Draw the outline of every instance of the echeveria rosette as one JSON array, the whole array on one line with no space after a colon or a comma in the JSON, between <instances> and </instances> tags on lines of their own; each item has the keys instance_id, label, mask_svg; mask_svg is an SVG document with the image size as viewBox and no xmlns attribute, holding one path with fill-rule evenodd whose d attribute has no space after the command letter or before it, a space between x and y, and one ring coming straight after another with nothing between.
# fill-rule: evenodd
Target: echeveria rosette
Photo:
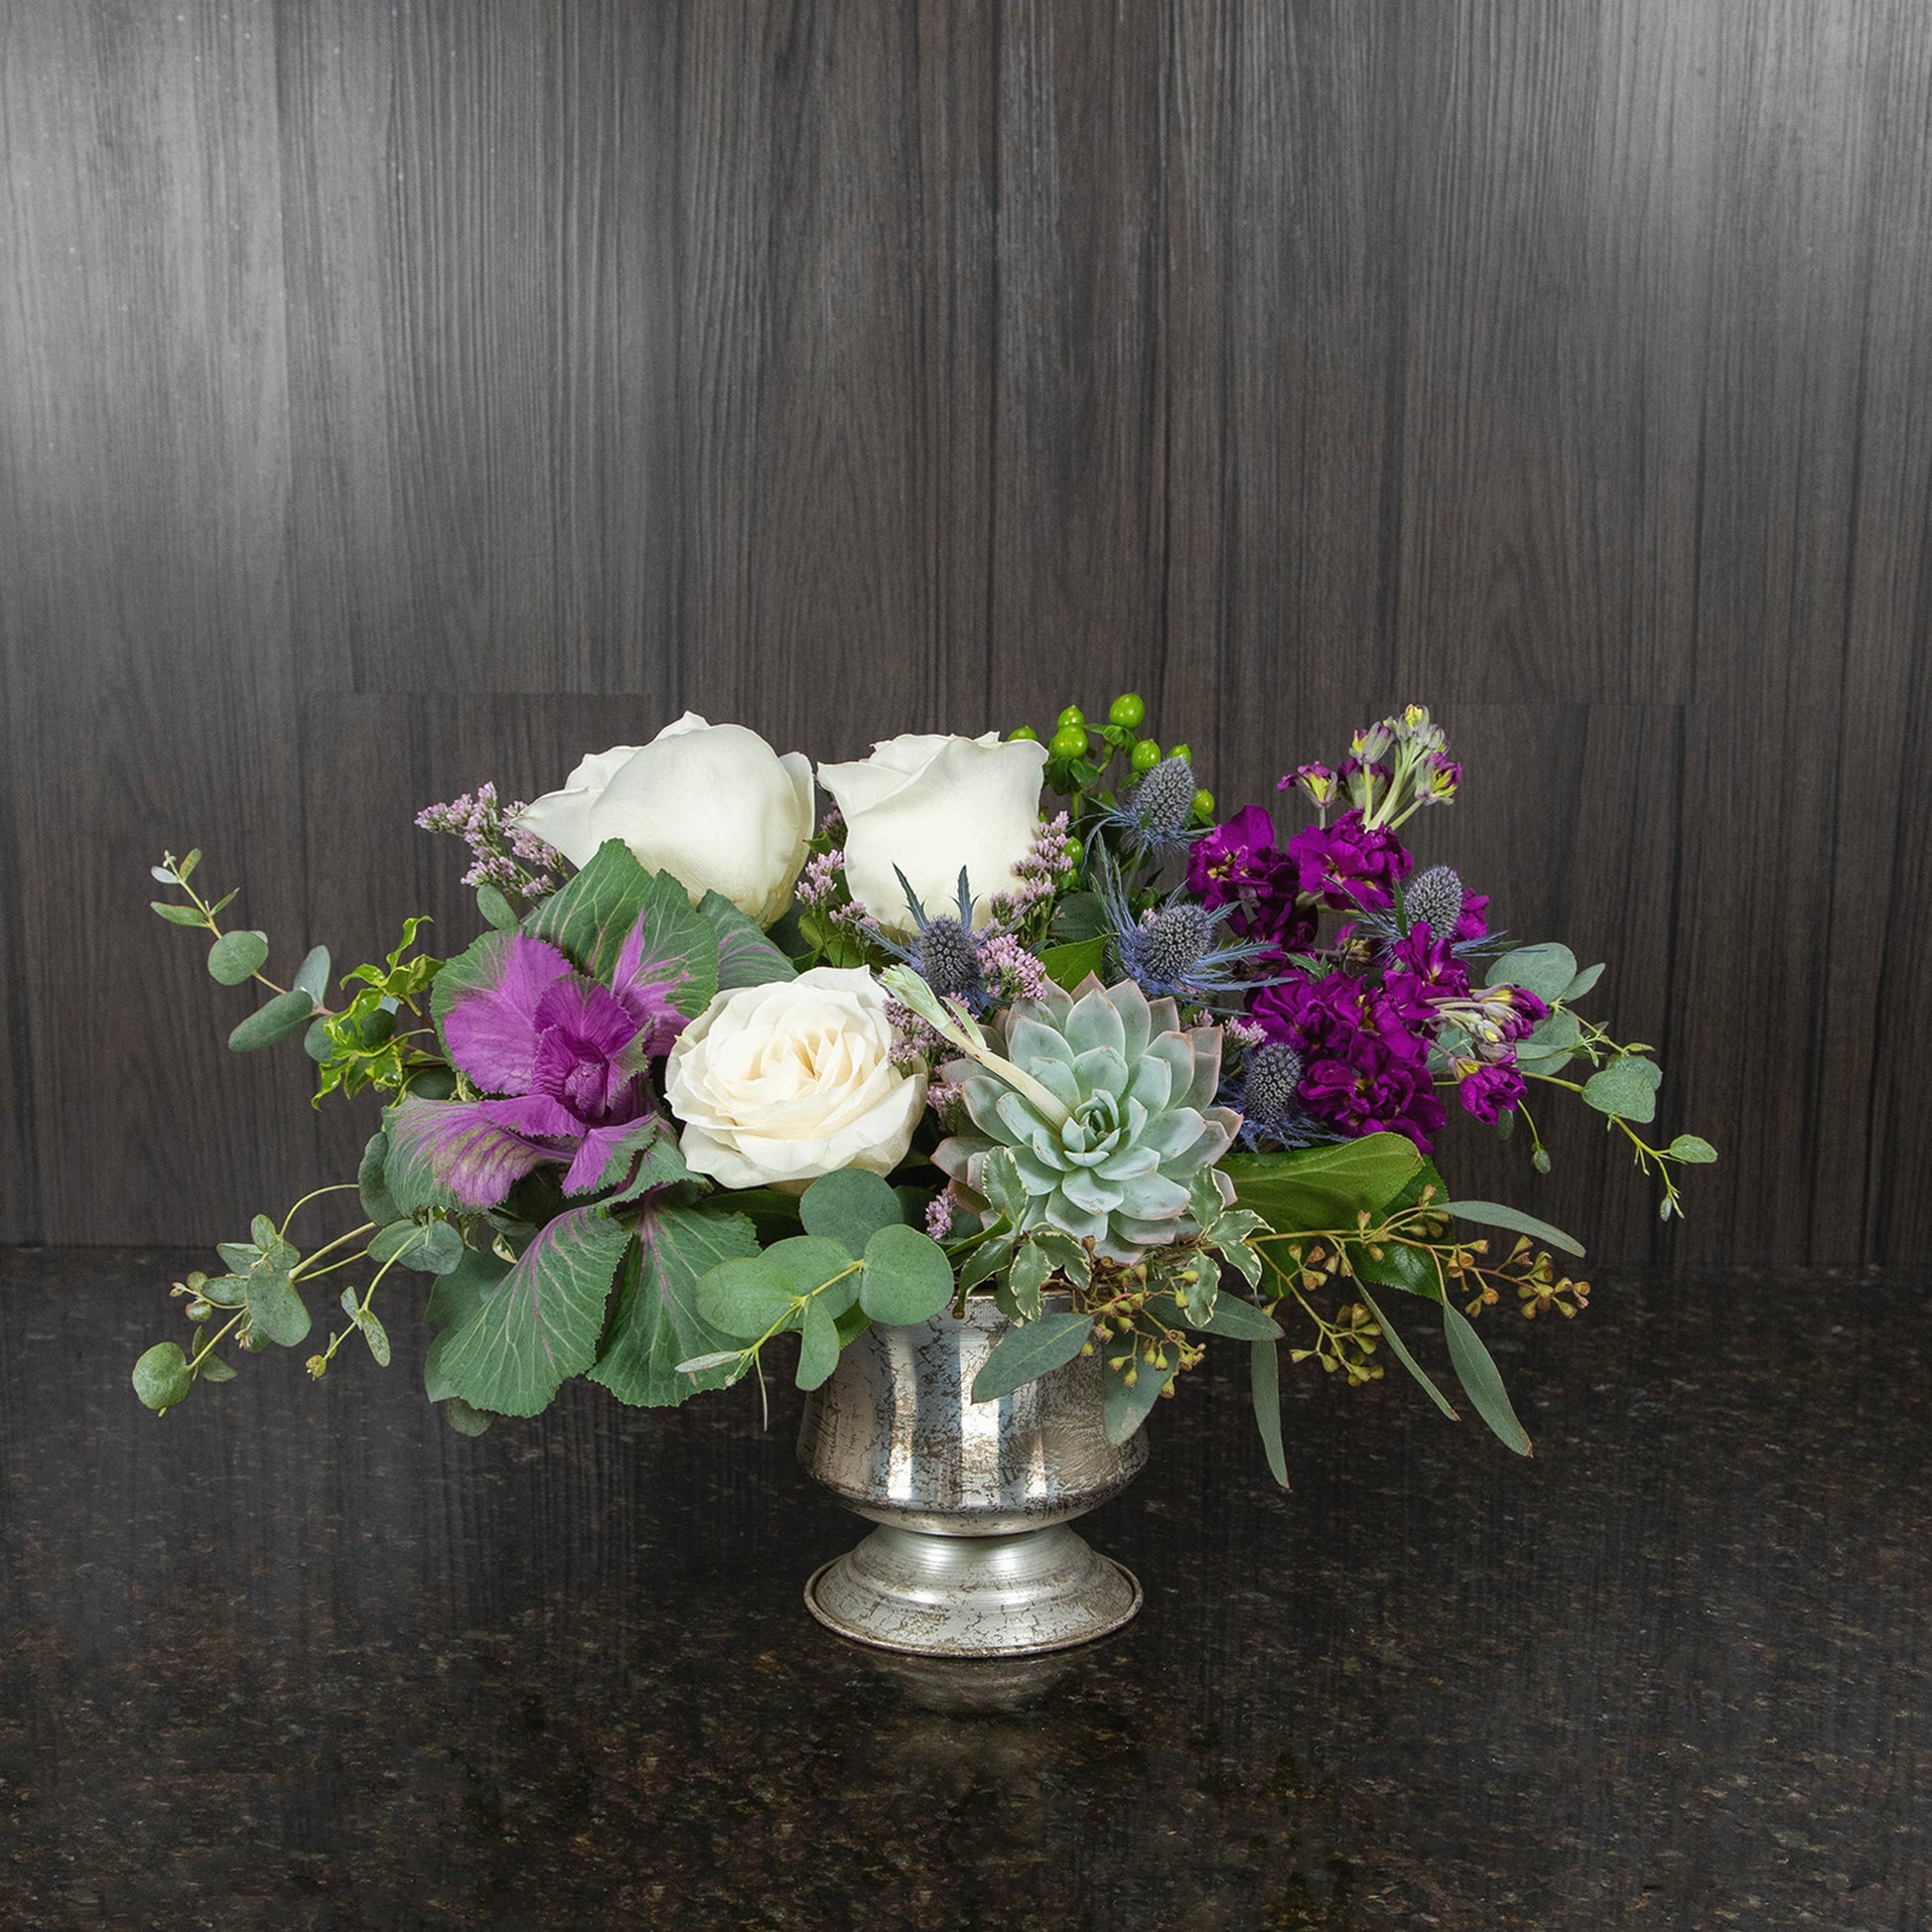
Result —
<instances>
[{"instance_id":1,"label":"echeveria rosette","mask_svg":"<svg viewBox=\"0 0 1932 1932\"><path fill-rule=\"evenodd\" d=\"M1222 1035L1215 1026L1181 1030L1174 1001L1149 999L1130 981L1109 989L1090 977L1074 995L1053 986L1043 1000L1016 1006L992 1029L999 1055L1026 1078L1025 1090L978 1058L952 1060L943 1071L959 1092L978 1133L955 1135L942 1142L932 1159L968 1195L984 1197L984 1164L1001 1150L1010 1150L1029 1200L1024 1226L1049 1226L1080 1240L1093 1240L1097 1254L1124 1264L1199 1231L1188 1212L1189 1182L1229 1151L1240 1116L1213 1103L1219 1080Z\"/></svg>"},{"instance_id":2,"label":"echeveria rosette","mask_svg":"<svg viewBox=\"0 0 1932 1932\"><path fill-rule=\"evenodd\" d=\"M614 1156L655 1112L644 1065L667 1050L684 1022L671 1001L673 985L644 961L641 921L624 940L610 987L579 973L560 949L520 932L492 935L478 969L442 1018L444 1041L452 1063L483 1098L466 1101L404 1100L389 1121L390 1143L403 1163L425 1162L439 1183L462 1206L480 1210L499 1204L517 1180L545 1163L565 1164L564 1193L580 1194L599 1186Z\"/></svg>"}]
</instances>

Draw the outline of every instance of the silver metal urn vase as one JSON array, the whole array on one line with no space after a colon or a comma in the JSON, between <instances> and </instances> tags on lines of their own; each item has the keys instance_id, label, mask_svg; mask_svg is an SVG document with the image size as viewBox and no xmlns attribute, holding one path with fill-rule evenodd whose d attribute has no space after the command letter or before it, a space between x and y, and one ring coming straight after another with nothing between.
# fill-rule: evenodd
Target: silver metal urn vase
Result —
<instances>
[{"instance_id":1,"label":"silver metal urn vase","mask_svg":"<svg viewBox=\"0 0 1932 1932\"><path fill-rule=\"evenodd\" d=\"M1102 1422L1103 1365L1083 1356L992 1403L973 1402L971 1383L1008 1324L989 1300L970 1300L962 1318L948 1310L924 1324L871 1328L844 1351L831 1378L807 1397L797 1448L802 1468L852 1509L880 1525L861 1544L814 1575L806 1588L806 1604L820 1621L845 1636L886 1649L951 1657L1012 1656L1062 1649L1093 1640L1123 1626L1141 1608L1142 1587L1125 1568L1093 1551L1068 1523L1123 1490L1147 1461L1144 1431L1118 1447L1107 1441Z\"/></svg>"}]
</instances>

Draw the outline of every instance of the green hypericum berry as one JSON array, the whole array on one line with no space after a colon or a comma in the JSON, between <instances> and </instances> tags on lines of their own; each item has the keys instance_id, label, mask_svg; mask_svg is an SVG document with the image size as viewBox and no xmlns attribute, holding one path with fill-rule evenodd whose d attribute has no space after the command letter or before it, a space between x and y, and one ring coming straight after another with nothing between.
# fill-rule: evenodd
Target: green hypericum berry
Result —
<instances>
[{"instance_id":1,"label":"green hypericum berry","mask_svg":"<svg viewBox=\"0 0 1932 1932\"><path fill-rule=\"evenodd\" d=\"M1085 757L1088 747L1088 735L1080 724L1063 722L1056 731L1049 745L1049 754L1056 760L1068 761Z\"/></svg>"},{"instance_id":2,"label":"green hypericum berry","mask_svg":"<svg viewBox=\"0 0 1932 1932\"><path fill-rule=\"evenodd\" d=\"M1191 747L1185 743L1173 746L1168 753L1168 759L1177 759L1191 760Z\"/></svg>"},{"instance_id":3,"label":"green hypericum berry","mask_svg":"<svg viewBox=\"0 0 1932 1932\"><path fill-rule=\"evenodd\" d=\"M1037 742L1037 733L1031 726L1023 725L1016 728L1009 733L1009 741L1019 740Z\"/></svg>"},{"instance_id":4,"label":"green hypericum berry","mask_svg":"<svg viewBox=\"0 0 1932 1932\"><path fill-rule=\"evenodd\" d=\"M1194 790L1192 801L1192 818L1198 822L1206 822L1212 818L1215 807L1215 800L1212 792L1204 788Z\"/></svg>"},{"instance_id":5,"label":"green hypericum berry","mask_svg":"<svg viewBox=\"0 0 1932 1932\"><path fill-rule=\"evenodd\" d=\"M1144 722L1146 715L1146 704L1138 693L1127 693L1117 697L1112 703L1109 710L1109 722L1115 726L1131 729L1137 728Z\"/></svg>"},{"instance_id":6,"label":"green hypericum berry","mask_svg":"<svg viewBox=\"0 0 1932 1932\"><path fill-rule=\"evenodd\" d=\"M1152 739L1143 739L1134 744L1130 760L1133 771L1138 775L1143 775L1163 760L1160 745Z\"/></svg>"},{"instance_id":7,"label":"green hypericum berry","mask_svg":"<svg viewBox=\"0 0 1932 1932\"><path fill-rule=\"evenodd\" d=\"M1078 705L1069 705L1061 711L1056 722L1059 727L1076 726L1085 726L1084 714Z\"/></svg>"}]
</instances>

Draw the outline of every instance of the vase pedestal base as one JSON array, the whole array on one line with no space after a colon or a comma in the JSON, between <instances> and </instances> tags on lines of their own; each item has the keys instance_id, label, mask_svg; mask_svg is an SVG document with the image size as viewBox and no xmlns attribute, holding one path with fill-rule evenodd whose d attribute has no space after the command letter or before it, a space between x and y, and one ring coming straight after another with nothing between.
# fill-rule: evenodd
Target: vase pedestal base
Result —
<instances>
[{"instance_id":1,"label":"vase pedestal base","mask_svg":"<svg viewBox=\"0 0 1932 1932\"><path fill-rule=\"evenodd\" d=\"M815 1572L804 1591L807 1607L820 1622L843 1636L883 1649L942 1657L1011 1657L1065 1649L1103 1637L1131 1620L1143 1604L1142 1587L1124 1567L1100 1555L1063 1522L1014 1534L950 1537L883 1524L851 1551Z\"/></svg>"}]
</instances>

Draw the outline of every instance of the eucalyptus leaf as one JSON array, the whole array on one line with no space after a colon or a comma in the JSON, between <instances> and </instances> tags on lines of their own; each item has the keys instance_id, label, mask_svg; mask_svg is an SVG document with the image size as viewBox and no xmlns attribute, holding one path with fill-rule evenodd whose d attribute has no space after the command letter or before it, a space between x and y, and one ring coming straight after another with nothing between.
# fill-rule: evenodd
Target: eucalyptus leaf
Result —
<instances>
[{"instance_id":1,"label":"eucalyptus leaf","mask_svg":"<svg viewBox=\"0 0 1932 1932\"><path fill-rule=\"evenodd\" d=\"M1456 1412L1432 1379L1416 1361L1382 1311L1358 1280L1355 1288L1398 1360L1415 1380L1422 1386L1442 1412L1451 1421L1459 1420Z\"/></svg>"},{"instance_id":2,"label":"eucalyptus leaf","mask_svg":"<svg viewBox=\"0 0 1932 1932\"><path fill-rule=\"evenodd\" d=\"M305 957L291 983L292 989L308 993L318 1005L322 1004L327 994L332 961L330 949L325 945L316 945Z\"/></svg>"},{"instance_id":3,"label":"eucalyptus leaf","mask_svg":"<svg viewBox=\"0 0 1932 1932\"><path fill-rule=\"evenodd\" d=\"M231 986L241 984L253 976L267 960L270 948L265 933L253 930L236 930L222 935L210 947L207 963L209 974L221 984Z\"/></svg>"},{"instance_id":4,"label":"eucalyptus leaf","mask_svg":"<svg viewBox=\"0 0 1932 1932\"><path fill-rule=\"evenodd\" d=\"M826 1301L835 1315L859 1297L861 1272L855 1256L840 1242L824 1236L803 1233L766 1246L762 1257L766 1265L777 1270L792 1295L800 1300L811 1296Z\"/></svg>"},{"instance_id":5,"label":"eucalyptus leaf","mask_svg":"<svg viewBox=\"0 0 1932 1932\"><path fill-rule=\"evenodd\" d=\"M697 1313L709 1325L727 1335L755 1339L783 1324L795 1311L798 1300L784 1272L763 1255L726 1260L710 1270L694 1285Z\"/></svg>"},{"instance_id":6,"label":"eucalyptus leaf","mask_svg":"<svg viewBox=\"0 0 1932 1932\"><path fill-rule=\"evenodd\" d=\"M1281 1417L1279 1349L1276 1340L1256 1339L1252 1346L1250 1365L1252 1407L1271 1472L1282 1489L1290 1488L1283 1441Z\"/></svg>"},{"instance_id":7,"label":"eucalyptus leaf","mask_svg":"<svg viewBox=\"0 0 1932 1932\"><path fill-rule=\"evenodd\" d=\"M491 928L502 931L514 931L521 924L518 915L503 893L495 886L486 882L478 888L478 904L481 915Z\"/></svg>"},{"instance_id":8,"label":"eucalyptus leaf","mask_svg":"<svg viewBox=\"0 0 1932 1932\"><path fill-rule=\"evenodd\" d=\"M312 1325L310 1313L300 1295L285 1275L259 1274L248 1277L244 1292L250 1326L271 1341L286 1347L295 1347L308 1337Z\"/></svg>"},{"instance_id":9,"label":"eucalyptus leaf","mask_svg":"<svg viewBox=\"0 0 1932 1932\"><path fill-rule=\"evenodd\" d=\"M872 1236L885 1226L903 1225L904 1218L898 1196L884 1178L867 1171L847 1169L821 1176L808 1186L799 1202L799 1216L806 1233L836 1240L851 1257L863 1254Z\"/></svg>"},{"instance_id":10,"label":"eucalyptus leaf","mask_svg":"<svg viewBox=\"0 0 1932 1932\"><path fill-rule=\"evenodd\" d=\"M996 1343L977 1374L971 1391L974 1402L992 1402L1076 1358L1085 1344L1093 1328L1089 1317L1076 1311L1056 1311L1044 1314L1039 1320L1011 1326Z\"/></svg>"},{"instance_id":11,"label":"eucalyptus leaf","mask_svg":"<svg viewBox=\"0 0 1932 1932\"><path fill-rule=\"evenodd\" d=\"M824 1297L814 1297L803 1311L800 1349L795 1378L796 1384L801 1390L810 1391L820 1386L836 1368L840 1352L840 1341L834 1314L828 1310Z\"/></svg>"},{"instance_id":12,"label":"eucalyptus leaf","mask_svg":"<svg viewBox=\"0 0 1932 1932\"><path fill-rule=\"evenodd\" d=\"M480 1410L461 1398L452 1396L447 1400L444 1410L445 1419L456 1432L468 1437L479 1437L488 1430L495 1418L489 1413Z\"/></svg>"},{"instance_id":13,"label":"eucalyptus leaf","mask_svg":"<svg viewBox=\"0 0 1932 1932\"><path fill-rule=\"evenodd\" d=\"M195 1373L201 1379L213 1383L223 1383L235 1379L237 1371L229 1364L211 1352L203 1356Z\"/></svg>"},{"instance_id":14,"label":"eucalyptus leaf","mask_svg":"<svg viewBox=\"0 0 1932 1932\"><path fill-rule=\"evenodd\" d=\"M1176 1361L1171 1355L1165 1368L1156 1369L1142 1356L1136 1369L1136 1379L1130 1386L1124 1372L1110 1369L1105 1373L1103 1397L1103 1427L1108 1441L1116 1446L1126 1443L1144 1424L1154 1405L1176 1372Z\"/></svg>"},{"instance_id":15,"label":"eucalyptus leaf","mask_svg":"<svg viewBox=\"0 0 1932 1932\"><path fill-rule=\"evenodd\" d=\"M447 1221L437 1220L428 1226L421 1249L404 1258L404 1265L416 1271L439 1275L450 1273L461 1264L466 1250L462 1235L458 1228Z\"/></svg>"},{"instance_id":16,"label":"eucalyptus leaf","mask_svg":"<svg viewBox=\"0 0 1932 1932\"><path fill-rule=\"evenodd\" d=\"M1655 1113L1657 1091L1661 1081L1661 1070L1653 1060L1627 1054L1612 1061L1586 1081L1582 1095L1587 1104L1602 1113L1640 1124L1653 1120Z\"/></svg>"},{"instance_id":17,"label":"eucalyptus leaf","mask_svg":"<svg viewBox=\"0 0 1932 1932\"><path fill-rule=\"evenodd\" d=\"M1527 1457L1533 1451L1530 1440L1516 1417L1494 1363L1472 1324L1450 1304L1446 1302L1443 1309L1446 1330L1451 1361L1462 1387L1488 1427L1512 1450Z\"/></svg>"},{"instance_id":18,"label":"eucalyptus leaf","mask_svg":"<svg viewBox=\"0 0 1932 1932\"><path fill-rule=\"evenodd\" d=\"M192 1380L182 1348L177 1342L167 1341L150 1346L137 1360L132 1375L134 1389L143 1405L159 1412L175 1406L191 1392Z\"/></svg>"},{"instance_id":19,"label":"eucalyptus leaf","mask_svg":"<svg viewBox=\"0 0 1932 1932\"><path fill-rule=\"evenodd\" d=\"M206 922L203 914L197 906L164 901L151 901L151 907L162 919L180 926L203 926Z\"/></svg>"},{"instance_id":20,"label":"eucalyptus leaf","mask_svg":"<svg viewBox=\"0 0 1932 1932\"><path fill-rule=\"evenodd\" d=\"M1572 980L1561 996L1565 1004L1573 1004L1587 995L1598 982L1606 968L1601 962L1583 969Z\"/></svg>"},{"instance_id":21,"label":"eucalyptus leaf","mask_svg":"<svg viewBox=\"0 0 1932 1932\"><path fill-rule=\"evenodd\" d=\"M383 1177L388 1146L386 1135L379 1129L366 1144L358 1170L357 1179L358 1197L365 1217L382 1227L403 1218L387 1187Z\"/></svg>"},{"instance_id":22,"label":"eucalyptus leaf","mask_svg":"<svg viewBox=\"0 0 1932 1932\"><path fill-rule=\"evenodd\" d=\"M238 1052L258 1050L307 1028L314 1016L315 1003L305 991L292 990L276 997L240 1023L230 1034L228 1043L231 1050Z\"/></svg>"},{"instance_id":23,"label":"eucalyptus leaf","mask_svg":"<svg viewBox=\"0 0 1932 1932\"><path fill-rule=\"evenodd\" d=\"M866 1244L859 1304L873 1320L890 1326L924 1322L938 1313L953 1296L954 1284L950 1263L939 1244L920 1231L898 1224L880 1228Z\"/></svg>"},{"instance_id":24,"label":"eucalyptus leaf","mask_svg":"<svg viewBox=\"0 0 1932 1932\"><path fill-rule=\"evenodd\" d=\"M400 1218L381 1228L368 1245L367 1258L374 1267L382 1267L425 1238L426 1230L411 1218Z\"/></svg>"},{"instance_id":25,"label":"eucalyptus leaf","mask_svg":"<svg viewBox=\"0 0 1932 1932\"><path fill-rule=\"evenodd\" d=\"M266 1214L258 1214L253 1217L251 1225L251 1238L256 1247L265 1254L277 1243L278 1235L276 1223Z\"/></svg>"},{"instance_id":26,"label":"eucalyptus leaf","mask_svg":"<svg viewBox=\"0 0 1932 1932\"><path fill-rule=\"evenodd\" d=\"M1264 1311L1236 1294L1223 1294L1217 1298L1210 1316L1203 1320L1195 1320L1184 1308L1180 1311L1182 1319L1198 1331L1238 1340L1270 1341L1279 1337L1282 1331L1278 1323Z\"/></svg>"},{"instance_id":27,"label":"eucalyptus leaf","mask_svg":"<svg viewBox=\"0 0 1932 1932\"><path fill-rule=\"evenodd\" d=\"M1547 1004L1553 1005L1561 1001L1578 974L1577 960L1570 948L1559 943L1547 942L1513 950L1494 959L1486 976L1486 984L1493 986L1506 984L1520 986L1535 994Z\"/></svg>"},{"instance_id":28,"label":"eucalyptus leaf","mask_svg":"<svg viewBox=\"0 0 1932 1932\"><path fill-rule=\"evenodd\" d=\"M723 1367L735 1365L743 1359L745 1351L737 1349L725 1349L711 1352L679 1362L673 1366L676 1374L698 1375Z\"/></svg>"},{"instance_id":29,"label":"eucalyptus leaf","mask_svg":"<svg viewBox=\"0 0 1932 1932\"><path fill-rule=\"evenodd\" d=\"M1481 1201L1457 1201L1447 1204L1446 1211L1457 1219L1481 1225L1497 1227L1527 1236L1575 1256L1584 1257L1587 1251L1575 1238L1549 1224L1506 1204Z\"/></svg>"},{"instance_id":30,"label":"eucalyptus leaf","mask_svg":"<svg viewBox=\"0 0 1932 1932\"><path fill-rule=\"evenodd\" d=\"M1719 1159L1717 1151L1711 1143L1695 1135L1681 1134L1672 1141L1667 1151L1671 1158L1683 1163L1699 1165L1713 1163Z\"/></svg>"},{"instance_id":31,"label":"eucalyptus leaf","mask_svg":"<svg viewBox=\"0 0 1932 1932\"><path fill-rule=\"evenodd\" d=\"M378 1365L385 1368L390 1365L392 1358L391 1344L385 1327L373 1311L364 1311L357 1318L357 1325Z\"/></svg>"}]
</instances>

